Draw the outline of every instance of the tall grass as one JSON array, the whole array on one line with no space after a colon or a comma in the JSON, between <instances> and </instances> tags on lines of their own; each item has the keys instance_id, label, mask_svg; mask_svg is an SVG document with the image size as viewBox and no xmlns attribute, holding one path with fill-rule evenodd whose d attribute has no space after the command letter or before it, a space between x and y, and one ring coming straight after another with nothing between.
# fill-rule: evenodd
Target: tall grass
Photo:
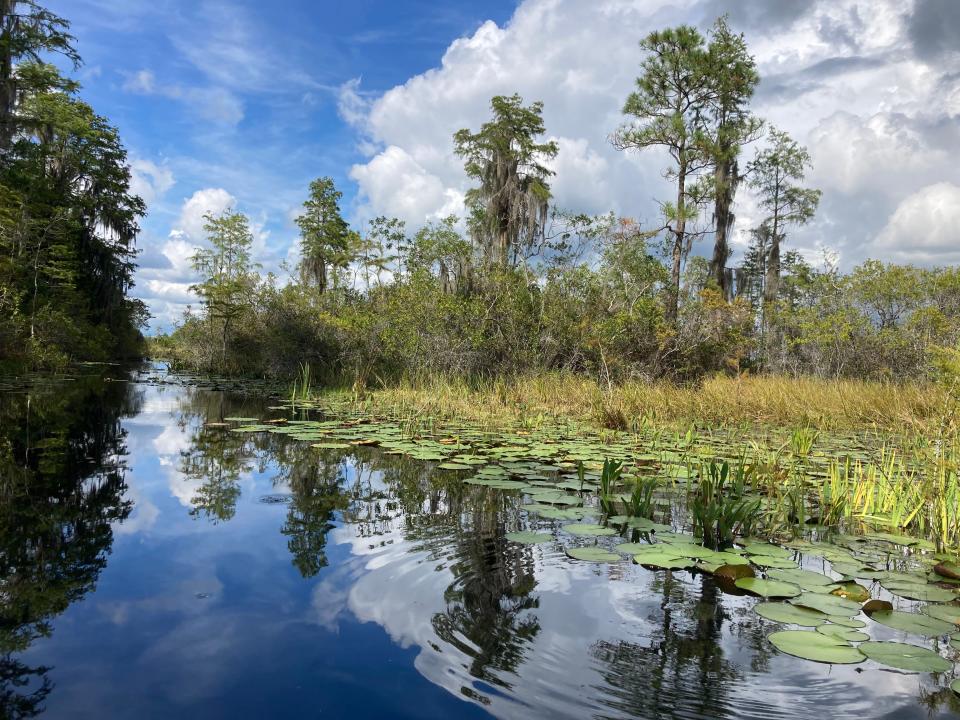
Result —
<instances>
[{"instance_id":1,"label":"tall grass","mask_svg":"<svg viewBox=\"0 0 960 720\"><path fill-rule=\"evenodd\" d=\"M531 422L539 415L552 415L588 421L602 427L630 430L652 425L688 426L692 423L713 426L756 424L828 430L872 428L896 432L926 432L941 422L954 401L947 391L930 384L903 384L774 376L714 377L692 387L665 382L630 382L609 388L584 377L562 374L545 374L508 381L471 382L438 378L372 391L364 399L369 405L443 417Z\"/></svg>"}]
</instances>

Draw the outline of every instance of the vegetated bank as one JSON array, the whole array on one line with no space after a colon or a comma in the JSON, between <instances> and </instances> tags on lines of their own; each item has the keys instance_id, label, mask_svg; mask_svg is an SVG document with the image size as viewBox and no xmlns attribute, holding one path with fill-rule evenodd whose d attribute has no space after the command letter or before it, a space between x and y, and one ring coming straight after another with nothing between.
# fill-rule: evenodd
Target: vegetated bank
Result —
<instances>
[{"instance_id":1,"label":"vegetated bank","mask_svg":"<svg viewBox=\"0 0 960 720\"><path fill-rule=\"evenodd\" d=\"M0 372L59 369L78 361L106 361L142 357L145 347L141 331L149 316L144 302L128 296L133 284L139 218L146 212L144 202L131 189L131 174L127 156L116 129L79 97L80 83L62 74L49 60L65 60L76 68L81 62L67 21L34 2L16 1L4 3L0 49L0 301Z\"/></svg>"},{"instance_id":2,"label":"vegetated bank","mask_svg":"<svg viewBox=\"0 0 960 720\"><path fill-rule=\"evenodd\" d=\"M687 25L652 33L641 41L636 89L625 98L623 125L608 129L617 148L648 158L650 148L667 149L664 174L672 184L661 199L662 216L646 222L612 214L593 216L556 206L550 191L558 145L547 140L542 104L511 95L491 98L489 118L453 133L450 150L461 158L472 185L460 216L423 220L412 230L400 218L378 217L352 228L341 213L341 193L329 177L312 182L299 217L300 257L296 273L284 282L260 272L251 255L253 237L247 217L236 208L206 218L207 241L193 255L200 306L187 312L170 334L153 339L152 353L192 372L291 379L308 366L313 386L348 386L355 392L437 407L441 403L489 407L495 412L516 404L595 415L601 424L623 428L640 421L759 422L836 427L873 424L898 429L931 426L952 412L940 384L951 387L960 369L960 269L924 268L869 260L845 270L827 257L818 265L785 247L798 228L814 220L821 194L805 182L812 158L799 143L751 113L750 103L759 75L744 40L720 18L706 35ZM731 262L732 207L746 192L761 211L741 261ZM704 258L694 250L709 239L714 245Z\"/></svg>"}]
</instances>

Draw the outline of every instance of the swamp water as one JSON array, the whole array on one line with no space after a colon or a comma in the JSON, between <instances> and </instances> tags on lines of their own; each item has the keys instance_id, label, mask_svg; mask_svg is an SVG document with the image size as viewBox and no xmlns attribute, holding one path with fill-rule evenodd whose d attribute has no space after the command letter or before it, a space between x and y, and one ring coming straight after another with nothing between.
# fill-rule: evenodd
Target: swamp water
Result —
<instances>
[{"instance_id":1,"label":"swamp water","mask_svg":"<svg viewBox=\"0 0 960 720\"><path fill-rule=\"evenodd\" d=\"M0 712L10 718L552 717L597 718L956 718L960 699L950 688L957 674L959 609L949 584L928 582L932 558L902 538L836 536L811 544L810 532L787 549L755 541L718 556L690 541L688 518L670 498L658 497L653 521L622 519L598 529L596 461L609 453L636 457L636 471L683 476L682 452L646 450L624 437L603 448L574 428L526 429L491 437L481 429L326 416L282 407L284 403L154 371L126 374L118 370L60 381L0 385ZM853 600L830 593L845 575L894 608L867 616ZM752 595L709 572L722 564L750 564L759 580ZM578 459L589 465L583 480L575 473Z\"/></svg>"}]
</instances>

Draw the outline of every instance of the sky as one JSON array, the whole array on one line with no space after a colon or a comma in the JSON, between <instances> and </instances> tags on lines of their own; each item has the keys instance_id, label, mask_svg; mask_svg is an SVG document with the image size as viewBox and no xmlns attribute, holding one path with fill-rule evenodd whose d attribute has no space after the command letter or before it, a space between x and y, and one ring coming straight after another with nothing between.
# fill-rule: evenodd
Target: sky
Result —
<instances>
[{"instance_id":1,"label":"sky","mask_svg":"<svg viewBox=\"0 0 960 720\"><path fill-rule=\"evenodd\" d=\"M254 259L282 279L298 260L296 218L312 178L331 176L343 192L343 213L357 228L376 215L400 216L411 231L431 220L460 212L468 182L450 141L457 128L477 128L488 117L491 96L519 92L527 102L543 100L547 135L559 143L552 185L556 206L586 214L613 212L656 226L659 199L669 198L664 156L655 150L627 153L614 150L607 138L624 120L621 109L644 59L638 43L649 31L686 23L705 29L726 12L733 28L744 33L762 78L753 103L753 111L809 148L813 163L805 182L824 191L815 221L791 233L787 243L816 264L832 262L847 270L867 258L934 266L960 261L960 0L487 0L483 2L410 0L47 0L48 7L70 20L84 64L77 72L83 98L118 127L128 150L135 191L147 201L134 294L146 301L153 315L151 331L170 330L188 305L197 306L189 257L204 240L203 214L231 208L247 213L254 230ZM739 254L761 216L752 194L742 190L737 199L734 249Z\"/></svg>"}]
</instances>

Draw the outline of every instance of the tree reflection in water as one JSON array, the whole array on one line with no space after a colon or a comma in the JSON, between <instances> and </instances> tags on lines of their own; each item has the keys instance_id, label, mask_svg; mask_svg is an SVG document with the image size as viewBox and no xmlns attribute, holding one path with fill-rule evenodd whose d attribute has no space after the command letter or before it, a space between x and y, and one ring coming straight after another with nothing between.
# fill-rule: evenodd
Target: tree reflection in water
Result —
<instances>
[{"instance_id":1,"label":"tree reflection in water","mask_svg":"<svg viewBox=\"0 0 960 720\"><path fill-rule=\"evenodd\" d=\"M0 619L0 715L5 718L29 718L42 713L44 700L54 688L47 667L30 667L16 657L39 638L50 635L52 620L93 589L113 544L112 524L127 519L133 504L124 499L126 439L120 420L138 413L143 394L133 383L100 381L99 376L61 383L32 386L20 392L0 392Z\"/></svg>"}]
</instances>

